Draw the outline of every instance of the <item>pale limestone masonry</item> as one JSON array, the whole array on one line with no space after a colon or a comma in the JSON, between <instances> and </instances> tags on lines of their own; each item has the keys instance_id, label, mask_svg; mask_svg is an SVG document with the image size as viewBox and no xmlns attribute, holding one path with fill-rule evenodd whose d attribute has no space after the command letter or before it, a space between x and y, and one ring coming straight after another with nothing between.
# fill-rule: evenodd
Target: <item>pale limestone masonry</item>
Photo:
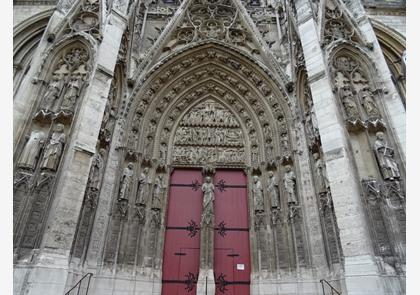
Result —
<instances>
[{"instance_id":1,"label":"pale limestone masonry","mask_svg":"<svg viewBox=\"0 0 420 295\"><path fill-rule=\"evenodd\" d=\"M245 173L247 182L246 204L248 228L230 230L249 232L250 277L238 284L248 286L251 295L323 295L321 280L326 280L342 294L357 295L405 294L406 259L405 208L406 127L405 118L405 70L401 57L405 49L405 1L297 0L293 1L187 0L180 1L106 0L61 0L57 1L14 1L14 123L14 295L62 295L88 273L93 273L88 294L113 295L174 295L161 290L176 283L184 294L204 294L203 270L195 275L191 260L182 260L191 270L187 277L178 267L179 278L165 278L166 237L169 229L168 218L172 171L189 168L211 177L223 169ZM208 280L219 291L237 284L234 278ZM178 225L176 232L181 233L200 231L197 227ZM202 185L191 180L191 184L175 184L198 190ZM214 239L202 231L201 244ZM80 294L85 294L88 281L83 279ZM220 182L214 188L223 191L225 183ZM325 285L326 295L332 291ZM254 179L260 180L258 190Z\"/></svg>"}]
</instances>

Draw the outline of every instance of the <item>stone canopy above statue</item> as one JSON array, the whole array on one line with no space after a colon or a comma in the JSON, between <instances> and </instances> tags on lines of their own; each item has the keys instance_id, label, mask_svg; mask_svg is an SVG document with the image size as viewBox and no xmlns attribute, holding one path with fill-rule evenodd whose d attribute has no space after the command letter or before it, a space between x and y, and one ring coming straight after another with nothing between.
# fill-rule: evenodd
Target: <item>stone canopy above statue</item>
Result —
<instances>
[{"instance_id":1,"label":"stone canopy above statue","mask_svg":"<svg viewBox=\"0 0 420 295\"><path fill-rule=\"evenodd\" d=\"M182 119L180 124L175 134L173 158L173 162L177 164L202 164L206 163L227 164L240 164L245 162L244 140L243 133L238 122L232 113L220 104L212 100L206 100L190 110Z\"/></svg>"}]
</instances>

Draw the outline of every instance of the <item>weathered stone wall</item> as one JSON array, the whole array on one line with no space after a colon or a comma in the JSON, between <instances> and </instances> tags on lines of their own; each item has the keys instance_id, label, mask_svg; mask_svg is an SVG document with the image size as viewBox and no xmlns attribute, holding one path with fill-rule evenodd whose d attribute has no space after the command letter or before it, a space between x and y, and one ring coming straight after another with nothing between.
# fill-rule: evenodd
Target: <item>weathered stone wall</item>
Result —
<instances>
[{"instance_id":1,"label":"weathered stone wall","mask_svg":"<svg viewBox=\"0 0 420 295\"><path fill-rule=\"evenodd\" d=\"M14 27L20 24L24 21L29 19L33 16L37 14L51 9L55 7L55 5L14 5L13 8L13 25Z\"/></svg>"}]
</instances>

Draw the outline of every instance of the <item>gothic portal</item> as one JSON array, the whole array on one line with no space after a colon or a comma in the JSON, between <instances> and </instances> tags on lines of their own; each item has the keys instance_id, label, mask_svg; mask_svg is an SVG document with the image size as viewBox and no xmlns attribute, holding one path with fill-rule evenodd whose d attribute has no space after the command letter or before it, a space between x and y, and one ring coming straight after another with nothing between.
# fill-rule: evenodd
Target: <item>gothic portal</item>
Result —
<instances>
[{"instance_id":1,"label":"gothic portal","mask_svg":"<svg viewBox=\"0 0 420 295\"><path fill-rule=\"evenodd\" d=\"M14 31L14 294L45 295L67 294L194 295L214 294L221 295L327 294L405 294L405 65L402 58L405 51L405 1L298 0L294 1L179 0L61 0L57 1L14 1L15 26Z\"/></svg>"}]
</instances>

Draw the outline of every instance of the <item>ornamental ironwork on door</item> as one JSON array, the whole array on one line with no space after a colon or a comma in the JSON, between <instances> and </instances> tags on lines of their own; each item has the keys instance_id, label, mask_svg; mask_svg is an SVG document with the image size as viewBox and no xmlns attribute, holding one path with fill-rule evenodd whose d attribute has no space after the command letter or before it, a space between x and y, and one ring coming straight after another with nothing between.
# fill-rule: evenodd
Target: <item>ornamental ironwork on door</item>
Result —
<instances>
[{"instance_id":1,"label":"ornamental ironwork on door","mask_svg":"<svg viewBox=\"0 0 420 295\"><path fill-rule=\"evenodd\" d=\"M191 295L196 294L196 288L199 270L200 242L200 229L199 225L201 216L202 198L201 186L202 180L202 175L200 170L188 169L175 169L171 175L166 224L162 280L162 295Z\"/></svg>"},{"instance_id":2,"label":"ornamental ironwork on door","mask_svg":"<svg viewBox=\"0 0 420 295\"><path fill-rule=\"evenodd\" d=\"M213 181L215 185L215 197L214 258L214 266L216 290L216 295L246 295L250 294L250 267L249 227L247 186L247 178L242 170L216 170Z\"/></svg>"}]
</instances>

